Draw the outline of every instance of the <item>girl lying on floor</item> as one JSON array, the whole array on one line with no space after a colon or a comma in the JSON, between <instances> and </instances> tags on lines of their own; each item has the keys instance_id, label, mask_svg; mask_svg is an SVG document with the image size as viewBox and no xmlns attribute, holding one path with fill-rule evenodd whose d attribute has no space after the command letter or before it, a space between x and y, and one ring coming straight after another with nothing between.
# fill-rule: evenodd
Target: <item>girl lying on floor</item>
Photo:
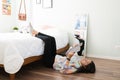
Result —
<instances>
[{"instance_id":1,"label":"girl lying on floor","mask_svg":"<svg viewBox=\"0 0 120 80\"><path fill-rule=\"evenodd\" d=\"M53 66L54 69L60 71L60 72L65 74L80 73L95 73L96 70L94 62L92 60L88 59L83 56L78 55L78 53L76 52L70 51L72 52L67 53L66 56L57 55L55 56L55 60Z\"/></svg>"},{"instance_id":2,"label":"girl lying on floor","mask_svg":"<svg viewBox=\"0 0 120 80\"><path fill-rule=\"evenodd\" d=\"M54 64L53 65L54 66L49 66L52 67L56 70L59 70L61 73L68 74L80 72L89 73L95 73L96 70L94 62L92 60L88 59L83 56L81 56L82 54L82 52L84 48L84 42L83 39L80 43L82 42L82 44L78 45L80 46L76 45L73 46L79 46L76 48L71 51L70 52L70 48L66 53L66 56L63 56L54 54L55 58L56 59L52 61L54 62L50 62ZM39 34L38 32L33 29L32 30L32 35L35 36ZM45 59L45 61L47 64L49 60ZM80 49L77 48L79 47ZM49 64L51 65L50 63Z\"/></svg>"}]
</instances>

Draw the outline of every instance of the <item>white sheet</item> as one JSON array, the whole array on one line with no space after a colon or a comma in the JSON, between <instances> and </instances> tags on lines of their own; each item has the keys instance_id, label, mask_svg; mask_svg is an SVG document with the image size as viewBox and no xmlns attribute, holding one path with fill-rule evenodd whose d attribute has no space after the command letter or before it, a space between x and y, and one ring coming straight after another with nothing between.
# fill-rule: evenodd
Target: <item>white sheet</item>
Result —
<instances>
[{"instance_id":1,"label":"white sheet","mask_svg":"<svg viewBox=\"0 0 120 80\"><path fill-rule=\"evenodd\" d=\"M41 32L48 35L55 37L57 48L58 49L65 47L69 41L68 37L68 33L64 31L56 29L57 28L51 28L53 29L42 30L44 29L38 30Z\"/></svg>"},{"instance_id":2,"label":"white sheet","mask_svg":"<svg viewBox=\"0 0 120 80\"><path fill-rule=\"evenodd\" d=\"M3 64L6 72L12 74L18 72L21 67L23 63L25 58L27 58L31 56L35 56L42 55L44 50L44 43L41 39L34 37L29 34L15 33L0 33L0 64ZM64 35L61 33L55 32L57 33L50 33L52 34L48 33L52 31L45 31L44 33L48 34L55 37L57 49L59 49L67 45L68 41L68 38L67 34L64 33Z\"/></svg>"}]
</instances>

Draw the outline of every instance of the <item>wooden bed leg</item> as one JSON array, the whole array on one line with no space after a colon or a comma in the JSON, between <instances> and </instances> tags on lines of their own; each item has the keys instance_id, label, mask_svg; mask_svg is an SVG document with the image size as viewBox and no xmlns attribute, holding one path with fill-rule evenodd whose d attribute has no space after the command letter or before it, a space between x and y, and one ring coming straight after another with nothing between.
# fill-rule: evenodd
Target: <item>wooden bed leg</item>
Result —
<instances>
[{"instance_id":1,"label":"wooden bed leg","mask_svg":"<svg viewBox=\"0 0 120 80\"><path fill-rule=\"evenodd\" d=\"M15 78L15 74L10 74L10 80L14 80Z\"/></svg>"}]
</instances>

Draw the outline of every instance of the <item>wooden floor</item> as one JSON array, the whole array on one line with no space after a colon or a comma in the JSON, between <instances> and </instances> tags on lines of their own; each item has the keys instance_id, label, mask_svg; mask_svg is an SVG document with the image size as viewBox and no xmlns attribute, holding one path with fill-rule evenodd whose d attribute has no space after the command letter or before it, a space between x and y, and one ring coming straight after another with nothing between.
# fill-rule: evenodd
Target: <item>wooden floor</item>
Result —
<instances>
[{"instance_id":1,"label":"wooden floor","mask_svg":"<svg viewBox=\"0 0 120 80\"><path fill-rule=\"evenodd\" d=\"M79 73L75 74L66 75L59 73L59 72L52 69L46 68L43 66L42 67L40 62L36 62L26 66L22 67L22 68L16 75L16 79L14 80L120 80L120 61L110 60L105 59L91 58L95 63L96 65L96 71L97 69L96 73L92 74ZM4 69L0 69L0 80L9 80L9 75L6 73L5 73Z\"/></svg>"}]
</instances>

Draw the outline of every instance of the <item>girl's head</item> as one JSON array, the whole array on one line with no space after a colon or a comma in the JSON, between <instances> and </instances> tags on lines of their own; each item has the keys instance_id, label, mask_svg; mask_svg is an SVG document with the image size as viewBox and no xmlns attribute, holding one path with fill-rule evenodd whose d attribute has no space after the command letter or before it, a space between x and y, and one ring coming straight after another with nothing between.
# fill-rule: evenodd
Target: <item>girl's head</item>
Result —
<instances>
[{"instance_id":1,"label":"girl's head","mask_svg":"<svg viewBox=\"0 0 120 80\"><path fill-rule=\"evenodd\" d=\"M81 65L85 67L86 66L91 63L91 60L86 58L82 58L84 59L80 60Z\"/></svg>"},{"instance_id":2,"label":"girl's head","mask_svg":"<svg viewBox=\"0 0 120 80\"><path fill-rule=\"evenodd\" d=\"M80 61L80 62L82 66L77 70L77 72L90 73L95 73L96 69L94 62L88 59L85 58Z\"/></svg>"}]
</instances>

